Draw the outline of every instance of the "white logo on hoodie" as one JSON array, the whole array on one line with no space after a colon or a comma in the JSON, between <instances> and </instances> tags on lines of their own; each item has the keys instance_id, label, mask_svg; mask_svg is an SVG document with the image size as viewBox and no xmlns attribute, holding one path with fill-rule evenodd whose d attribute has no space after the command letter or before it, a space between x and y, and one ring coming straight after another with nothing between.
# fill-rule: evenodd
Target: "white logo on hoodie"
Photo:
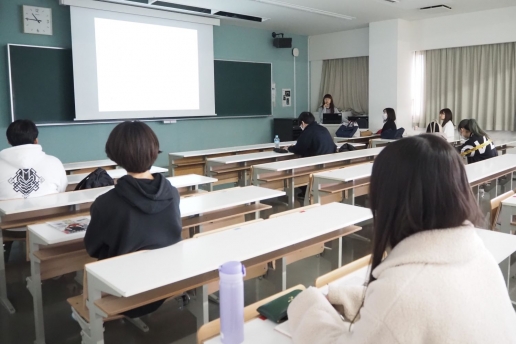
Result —
<instances>
[{"instance_id":1,"label":"white logo on hoodie","mask_svg":"<svg viewBox=\"0 0 516 344\"><path fill-rule=\"evenodd\" d=\"M22 193L24 198L28 198L31 193L35 191L39 190L40 184L44 182L44 179L38 175L34 169L30 168L31 169L19 169L15 174L15 176L9 179L8 182L13 185L13 191Z\"/></svg>"}]
</instances>

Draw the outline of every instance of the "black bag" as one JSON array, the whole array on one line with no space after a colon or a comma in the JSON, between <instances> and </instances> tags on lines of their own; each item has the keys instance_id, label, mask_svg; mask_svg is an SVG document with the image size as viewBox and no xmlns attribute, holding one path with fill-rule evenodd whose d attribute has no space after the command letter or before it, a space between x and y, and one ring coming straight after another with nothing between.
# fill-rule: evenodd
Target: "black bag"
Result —
<instances>
[{"instance_id":1,"label":"black bag","mask_svg":"<svg viewBox=\"0 0 516 344\"><path fill-rule=\"evenodd\" d=\"M348 138L352 138L358 129L359 127L353 125L353 122L349 122L351 123L347 125L341 125L337 131L336 130L336 135L337 137Z\"/></svg>"},{"instance_id":2,"label":"black bag","mask_svg":"<svg viewBox=\"0 0 516 344\"><path fill-rule=\"evenodd\" d=\"M101 187L114 185L114 181L110 175L102 168L98 168L91 173L80 182L79 182L74 191Z\"/></svg>"},{"instance_id":3,"label":"black bag","mask_svg":"<svg viewBox=\"0 0 516 344\"><path fill-rule=\"evenodd\" d=\"M402 138L403 134L405 130L404 128L401 128L397 130L389 129L385 131L382 131L381 136L382 139L397 139Z\"/></svg>"},{"instance_id":4,"label":"black bag","mask_svg":"<svg viewBox=\"0 0 516 344\"><path fill-rule=\"evenodd\" d=\"M339 149L338 152L341 153L339 152L344 152L356 150L356 148L354 146L347 143L343 144Z\"/></svg>"}]
</instances>

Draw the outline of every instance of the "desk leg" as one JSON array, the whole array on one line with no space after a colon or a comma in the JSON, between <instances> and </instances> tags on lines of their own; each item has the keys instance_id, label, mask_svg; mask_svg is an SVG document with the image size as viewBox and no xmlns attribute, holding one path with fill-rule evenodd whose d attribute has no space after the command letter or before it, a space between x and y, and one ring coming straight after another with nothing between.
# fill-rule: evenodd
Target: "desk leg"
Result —
<instances>
[{"instance_id":1,"label":"desk leg","mask_svg":"<svg viewBox=\"0 0 516 344\"><path fill-rule=\"evenodd\" d=\"M342 203L351 205L355 205L354 193L354 189L352 188L347 190L348 196L347 198L343 197L343 201ZM344 194L343 196L345 196Z\"/></svg>"},{"instance_id":2,"label":"desk leg","mask_svg":"<svg viewBox=\"0 0 516 344\"><path fill-rule=\"evenodd\" d=\"M101 292L96 288L95 283L93 283L92 278L88 278L88 301L87 303L89 311L90 317L90 336L88 339L86 331L82 331L83 337L83 342L86 344L104 344L104 339L103 318L96 310L95 301L100 300L101 298Z\"/></svg>"},{"instance_id":3,"label":"desk leg","mask_svg":"<svg viewBox=\"0 0 516 344\"><path fill-rule=\"evenodd\" d=\"M195 316L197 320L197 330L203 325L209 322L209 308L208 293L207 284L202 286L195 289L195 298L189 304L188 308Z\"/></svg>"},{"instance_id":4,"label":"desk leg","mask_svg":"<svg viewBox=\"0 0 516 344\"><path fill-rule=\"evenodd\" d=\"M515 212L516 209L513 207L503 207L500 214L501 216L501 231L504 233L511 234L511 221L514 215L516 215ZM510 280L511 256L510 256L499 264L505 279L508 290L510 285Z\"/></svg>"},{"instance_id":5,"label":"desk leg","mask_svg":"<svg viewBox=\"0 0 516 344\"><path fill-rule=\"evenodd\" d=\"M325 257L327 257L331 264L331 269L334 270L341 267L342 265L342 237L340 237L330 242L331 244L331 248L329 252L325 252Z\"/></svg>"},{"instance_id":6,"label":"desk leg","mask_svg":"<svg viewBox=\"0 0 516 344\"><path fill-rule=\"evenodd\" d=\"M3 247L3 236L1 228L0 230L0 246L1 250L0 265L0 302L7 310L11 314L15 314L15 309L11 303L8 299L7 292L7 286L5 269L5 265Z\"/></svg>"},{"instance_id":7,"label":"desk leg","mask_svg":"<svg viewBox=\"0 0 516 344\"><path fill-rule=\"evenodd\" d=\"M273 284L275 288L275 292L278 292L286 290L287 284L287 272L286 257L275 260L275 269L269 269L266 278Z\"/></svg>"},{"instance_id":8,"label":"desk leg","mask_svg":"<svg viewBox=\"0 0 516 344\"><path fill-rule=\"evenodd\" d=\"M294 209L295 205L295 186L294 177L291 177L287 179L288 186L287 184L286 192L288 200L288 206L290 209Z\"/></svg>"},{"instance_id":9,"label":"desk leg","mask_svg":"<svg viewBox=\"0 0 516 344\"><path fill-rule=\"evenodd\" d=\"M35 344L45 344L44 319L42 293L42 287L40 267L40 260L34 256L35 252L39 251L39 245L33 241L33 236L29 234L30 252L31 276L27 278L27 287L32 295L33 299L35 330L36 337Z\"/></svg>"}]
</instances>

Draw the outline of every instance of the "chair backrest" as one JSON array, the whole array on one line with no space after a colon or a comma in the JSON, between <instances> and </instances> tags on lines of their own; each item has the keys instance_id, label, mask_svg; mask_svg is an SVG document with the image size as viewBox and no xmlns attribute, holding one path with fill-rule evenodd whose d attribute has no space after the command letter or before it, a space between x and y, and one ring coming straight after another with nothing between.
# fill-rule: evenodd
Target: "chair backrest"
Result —
<instances>
[{"instance_id":1,"label":"chair backrest","mask_svg":"<svg viewBox=\"0 0 516 344\"><path fill-rule=\"evenodd\" d=\"M315 282L315 287L319 288L324 286L347 275L360 269L368 265L371 259L371 255L364 256L366 257L361 258L341 267L341 268L337 269L317 278Z\"/></svg>"},{"instance_id":2,"label":"chair backrest","mask_svg":"<svg viewBox=\"0 0 516 344\"><path fill-rule=\"evenodd\" d=\"M495 230L496 228L497 222L501 208L501 203L506 199L514 195L516 193L512 190L492 199L490 202L491 207L490 220L491 220L490 224L491 230Z\"/></svg>"},{"instance_id":3,"label":"chair backrest","mask_svg":"<svg viewBox=\"0 0 516 344\"><path fill-rule=\"evenodd\" d=\"M267 303L291 292L298 289L305 290L305 287L302 285L298 285L291 288L271 296L248 306L244 308L244 321L246 322L251 320L259 316L257 309L261 306ZM197 343L202 344L206 341L214 337L220 333L220 318L203 325L199 329L197 333Z\"/></svg>"}]
</instances>

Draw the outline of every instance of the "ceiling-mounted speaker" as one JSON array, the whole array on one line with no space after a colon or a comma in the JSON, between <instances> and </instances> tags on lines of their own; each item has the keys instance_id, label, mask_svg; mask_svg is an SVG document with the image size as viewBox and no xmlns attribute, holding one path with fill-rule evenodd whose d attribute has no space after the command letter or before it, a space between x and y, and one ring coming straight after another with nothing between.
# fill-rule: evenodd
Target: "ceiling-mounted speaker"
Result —
<instances>
[{"instance_id":1,"label":"ceiling-mounted speaker","mask_svg":"<svg viewBox=\"0 0 516 344\"><path fill-rule=\"evenodd\" d=\"M274 38L273 41L273 46L277 48L291 48L292 46L292 38Z\"/></svg>"}]
</instances>

